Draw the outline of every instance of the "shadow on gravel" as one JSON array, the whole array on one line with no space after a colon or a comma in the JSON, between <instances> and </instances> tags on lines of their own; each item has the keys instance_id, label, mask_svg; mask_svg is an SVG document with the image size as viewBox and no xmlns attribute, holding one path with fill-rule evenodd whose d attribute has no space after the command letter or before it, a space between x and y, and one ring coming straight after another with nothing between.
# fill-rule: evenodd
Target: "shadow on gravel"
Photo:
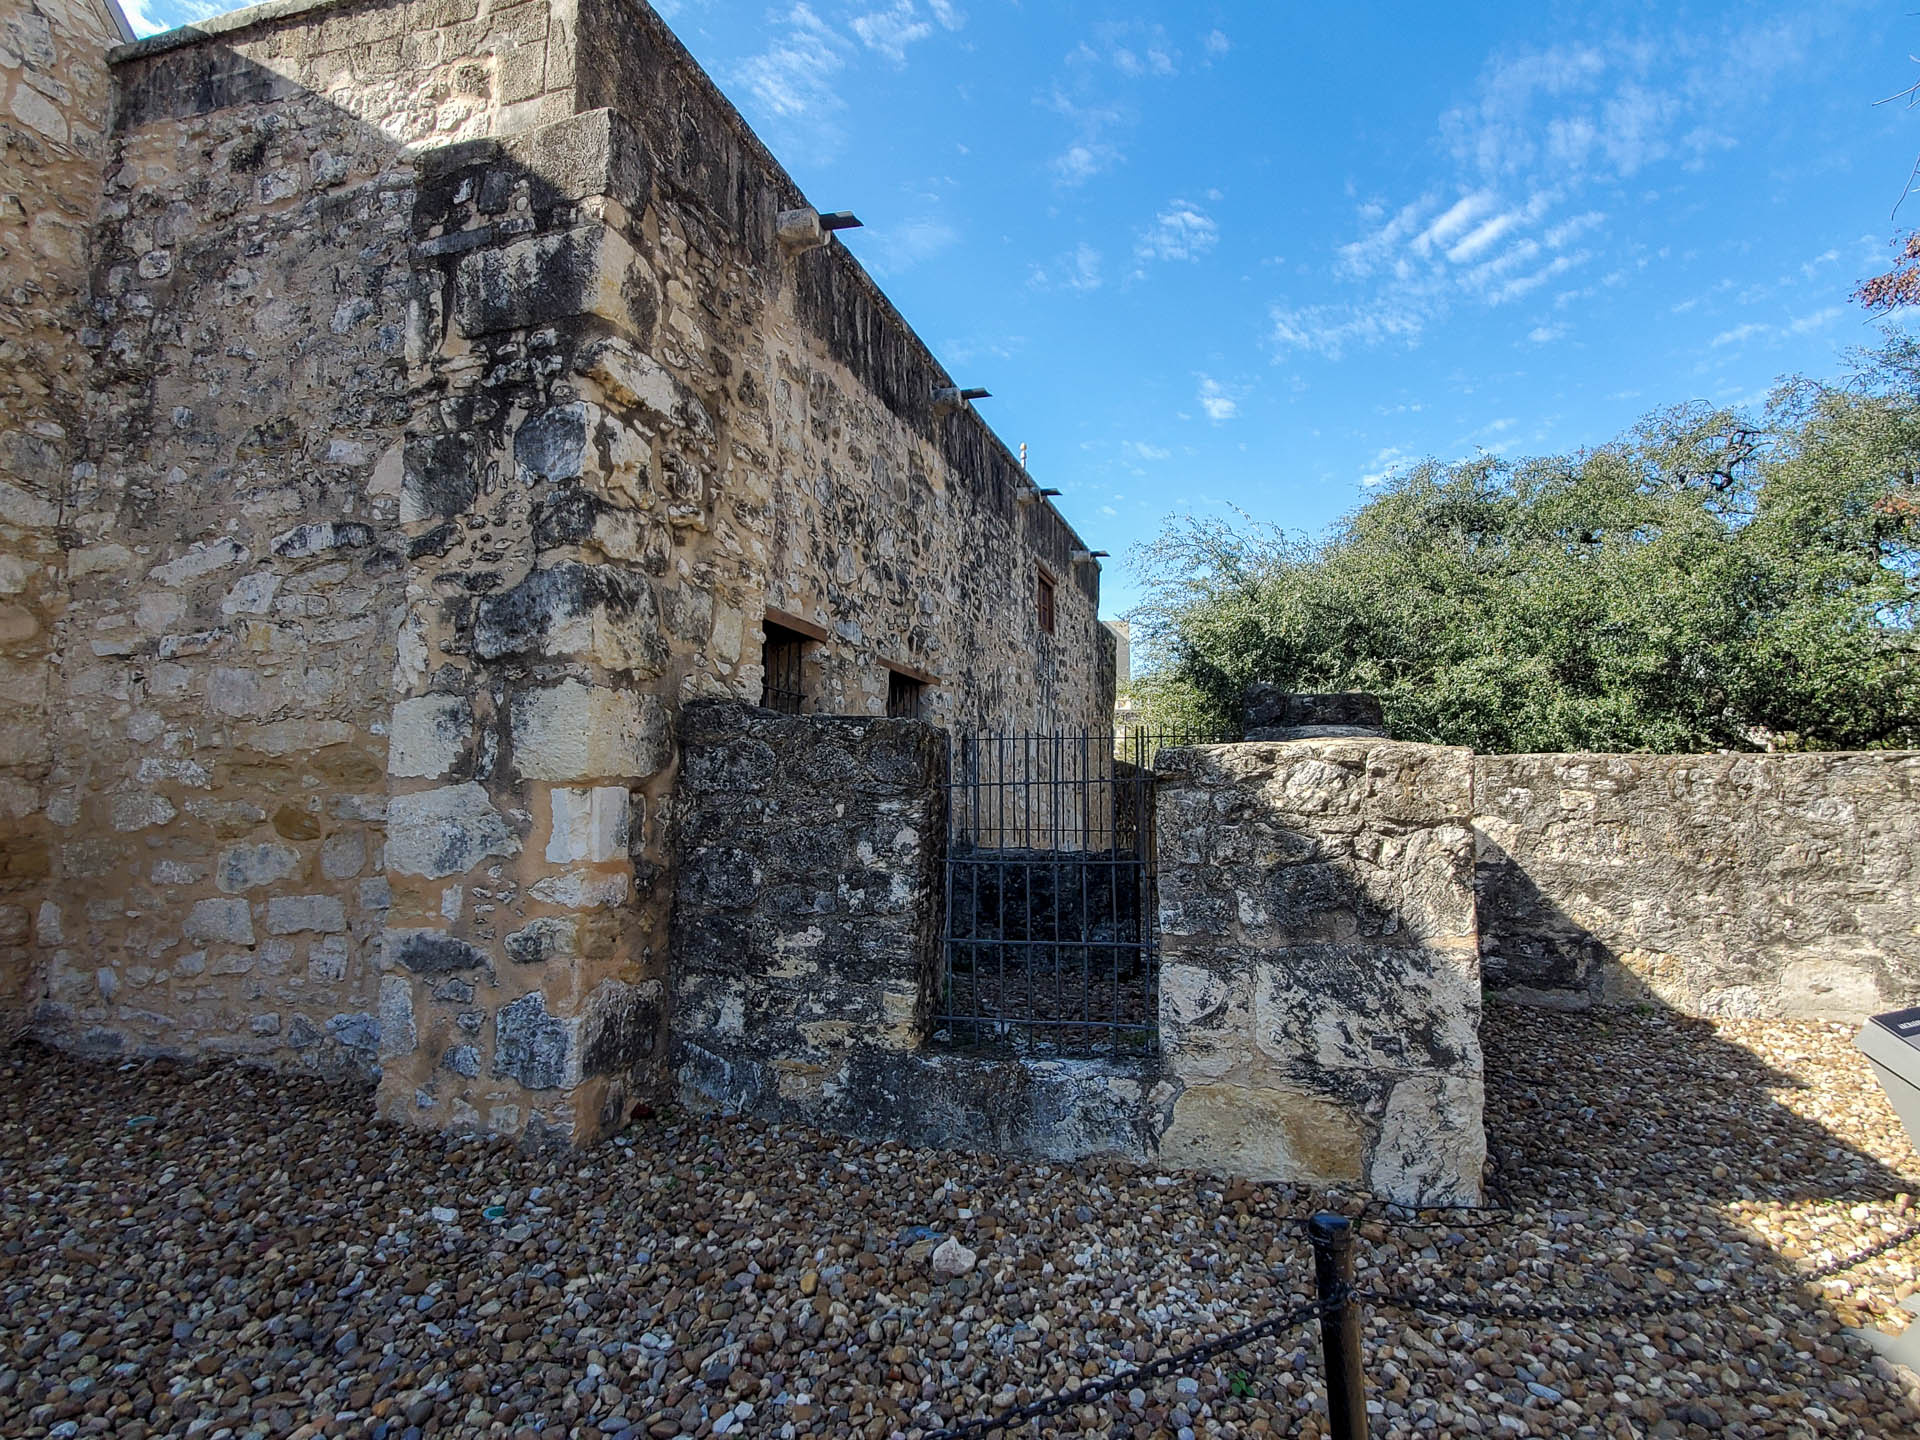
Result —
<instances>
[{"instance_id":1,"label":"shadow on gravel","mask_svg":"<svg viewBox=\"0 0 1920 1440\"><path fill-rule=\"evenodd\" d=\"M1652 1007L1567 1013L1525 1008L1493 999L1484 1018L1489 1134L1498 1198L1549 1223L1566 1250L1567 1269L1603 1274L1612 1293L1580 1296L1599 1303L1671 1297L1672 1313L1612 1323L1613 1330L1647 1338L1621 1347L1639 1379L1614 1391L1632 1435L1912 1435L1920 1420L1909 1393L1911 1378L1889 1368L1853 1330L1890 1312L1895 1282L1863 1266L1830 1290L1798 1282L1806 1270L1874 1243L1888 1217L1908 1222L1895 1197L1920 1190L1920 1159L1897 1169L1779 1099L1813 1087L1718 1034L1713 1024ZM1805 1058L1847 1061L1845 1027L1795 1021L1806 1028ZM1771 1213L1789 1237L1775 1247L1743 1223ZM1539 1291L1560 1291L1568 1275L1541 1276ZM1878 1095L1855 1092L1861 1108L1871 1112ZM1912 1245L1891 1258L1912 1261Z\"/></svg>"}]
</instances>

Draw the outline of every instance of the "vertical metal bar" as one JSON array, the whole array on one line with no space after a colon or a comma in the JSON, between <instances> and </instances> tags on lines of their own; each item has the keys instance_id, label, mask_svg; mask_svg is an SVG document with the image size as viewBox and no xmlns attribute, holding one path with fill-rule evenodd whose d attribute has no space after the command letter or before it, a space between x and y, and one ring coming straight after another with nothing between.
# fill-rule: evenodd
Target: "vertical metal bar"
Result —
<instances>
[{"instance_id":1,"label":"vertical metal bar","mask_svg":"<svg viewBox=\"0 0 1920 1440\"><path fill-rule=\"evenodd\" d=\"M1007 874L1005 862L1005 785L1007 740L1002 736L998 748L998 765L996 773L1000 848L996 852L997 891L996 904L997 921L995 935L998 942L995 946L998 982L994 1006L997 1018L1004 1018L1006 1009L1005 980L1005 913Z\"/></svg>"},{"instance_id":2,"label":"vertical metal bar","mask_svg":"<svg viewBox=\"0 0 1920 1440\"><path fill-rule=\"evenodd\" d=\"M1353 1271L1351 1222L1344 1216L1322 1211L1312 1216L1307 1229L1315 1261L1316 1294L1324 1307L1320 1321L1329 1415L1329 1440L1367 1440L1368 1425L1365 1404L1358 1305L1351 1298Z\"/></svg>"},{"instance_id":3,"label":"vertical metal bar","mask_svg":"<svg viewBox=\"0 0 1920 1440\"><path fill-rule=\"evenodd\" d=\"M980 890L983 875L981 838L984 830L984 799L980 791L982 764L980 736L969 738L969 811L973 834L970 862L969 980L971 992L969 1038L973 1043L979 1039L979 1017L981 1013L980 956Z\"/></svg>"}]
</instances>

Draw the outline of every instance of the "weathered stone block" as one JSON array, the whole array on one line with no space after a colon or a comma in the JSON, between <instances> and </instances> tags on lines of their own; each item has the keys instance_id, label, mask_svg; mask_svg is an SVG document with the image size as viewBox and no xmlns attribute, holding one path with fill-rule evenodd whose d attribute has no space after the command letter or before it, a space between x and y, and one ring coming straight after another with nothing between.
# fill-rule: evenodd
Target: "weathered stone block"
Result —
<instances>
[{"instance_id":1,"label":"weathered stone block","mask_svg":"<svg viewBox=\"0 0 1920 1440\"><path fill-rule=\"evenodd\" d=\"M536 235L460 257L455 270L453 314L460 333L472 337L590 317L603 319L640 338L650 337L658 307L657 285L649 267L623 236L605 225L586 225L558 234Z\"/></svg>"},{"instance_id":2,"label":"weathered stone block","mask_svg":"<svg viewBox=\"0 0 1920 1440\"><path fill-rule=\"evenodd\" d=\"M580 1076L579 1058L574 1041L575 1024L549 1014L544 995L537 990L501 1006L496 1013L492 1074L510 1078L533 1090L553 1089L578 1083Z\"/></svg>"},{"instance_id":3,"label":"weathered stone block","mask_svg":"<svg viewBox=\"0 0 1920 1440\"><path fill-rule=\"evenodd\" d=\"M443 975L489 966L488 956L472 945L438 929L396 929L385 931L384 943L388 963L421 975Z\"/></svg>"},{"instance_id":4,"label":"weathered stone block","mask_svg":"<svg viewBox=\"0 0 1920 1440\"><path fill-rule=\"evenodd\" d=\"M556 917L538 917L523 928L508 935L503 942L509 958L519 964L538 964L555 957L571 957L579 954L577 939L578 918L572 916Z\"/></svg>"},{"instance_id":5,"label":"weathered stone block","mask_svg":"<svg viewBox=\"0 0 1920 1440\"><path fill-rule=\"evenodd\" d=\"M1175 1102L1171 1121L1159 1141L1159 1160L1164 1164L1246 1176L1252 1179L1326 1185L1357 1185L1366 1178L1366 1132L1365 1118L1329 1096L1302 1089L1227 1083L1189 1085Z\"/></svg>"},{"instance_id":6,"label":"weathered stone block","mask_svg":"<svg viewBox=\"0 0 1920 1440\"><path fill-rule=\"evenodd\" d=\"M372 1037L382 1061L398 1059L413 1053L419 1043L415 1024L412 985L405 977L389 975L381 978L379 986L378 1019Z\"/></svg>"},{"instance_id":7,"label":"weathered stone block","mask_svg":"<svg viewBox=\"0 0 1920 1440\"><path fill-rule=\"evenodd\" d=\"M592 789L557 787L550 793L552 823L545 855L549 863L566 864L582 861L600 863L625 857L627 851L629 792L623 787L596 787Z\"/></svg>"},{"instance_id":8,"label":"weathered stone block","mask_svg":"<svg viewBox=\"0 0 1920 1440\"><path fill-rule=\"evenodd\" d=\"M463 432L409 435L404 443L399 518L404 523L455 517L470 509L478 495L480 456L474 436Z\"/></svg>"},{"instance_id":9,"label":"weathered stone block","mask_svg":"<svg viewBox=\"0 0 1920 1440\"><path fill-rule=\"evenodd\" d=\"M191 941L232 943L251 946L255 941L250 905L243 899L205 899L194 903L185 920L182 933Z\"/></svg>"},{"instance_id":10,"label":"weathered stone block","mask_svg":"<svg viewBox=\"0 0 1920 1440\"><path fill-rule=\"evenodd\" d=\"M389 733L387 773L397 777L448 778L461 770L473 737L474 716L471 702L463 695L430 695L401 700L395 705Z\"/></svg>"},{"instance_id":11,"label":"weathered stone block","mask_svg":"<svg viewBox=\"0 0 1920 1440\"><path fill-rule=\"evenodd\" d=\"M390 871L433 878L462 874L489 857L508 857L519 852L520 842L479 784L467 783L391 797L388 808L387 865Z\"/></svg>"},{"instance_id":12,"label":"weathered stone block","mask_svg":"<svg viewBox=\"0 0 1920 1440\"><path fill-rule=\"evenodd\" d=\"M269 934L282 935L310 932L337 934L347 930L343 901L335 895L304 895L300 896L272 896L267 901L266 921Z\"/></svg>"},{"instance_id":13,"label":"weathered stone block","mask_svg":"<svg viewBox=\"0 0 1920 1440\"><path fill-rule=\"evenodd\" d=\"M672 760L672 731L667 709L655 695L572 682L519 692L511 699L512 766L523 779L564 782L603 780L639 781L660 771Z\"/></svg>"},{"instance_id":14,"label":"weathered stone block","mask_svg":"<svg viewBox=\"0 0 1920 1440\"><path fill-rule=\"evenodd\" d=\"M666 662L667 649L653 587L643 574L611 567L568 562L532 572L515 587L482 600L477 610L474 638L475 654L486 660L521 654L589 660L608 669L649 677L658 674Z\"/></svg>"}]
</instances>

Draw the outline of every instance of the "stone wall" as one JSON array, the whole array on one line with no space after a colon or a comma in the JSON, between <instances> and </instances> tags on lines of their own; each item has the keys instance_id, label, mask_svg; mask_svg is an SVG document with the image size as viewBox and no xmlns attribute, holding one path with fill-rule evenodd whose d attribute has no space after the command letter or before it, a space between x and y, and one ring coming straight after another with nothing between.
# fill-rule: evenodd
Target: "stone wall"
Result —
<instances>
[{"instance_id":1,"label":"stone wall","mask_svg":"<svg viewBox=\"0 0 1920 1440\"><path fill-rule=\"evenodd\" d=\"M87 475L71 494L70 606L64 621L52 817L61 893L39 1021L43 1033L96 1049L275 1055L297 1063L372 1065L377 1053L377 949L390 895L383 864L388 744L411 543L402 521L403 436L415 402L406 344L413 301L414 148L443 145L506 123L508 56L545 57L546 9L447 2L359 6L247 24L228 16L194 44L161 37L116 54L116 121L94 243L95 366Z\"/></svg>"},{"instance_id":2,"label":"stone wall","mask_svg":"<svg viewBox=\"0 0 1920 1440\"><path fill-rule=\"evenodd\" d=\"M110 100L106 52L120 38L107 10L93 0L0 0L0 601L0 1038L22 1024L39 976L33 941L51 867L50 838L44 815L53 756L47 722L52 636L65 600L60 530L67 486L82 458L89 360L85 343L89 227L100 192Z\"/></svg>"},{"instance_id":3,"label":"stone wall","mask_svg":"<svg viewBox=\"0 0 1920 1440\"><path fill-rule=\"evenodd\" d=\"M689 704L682 718L685 753L673 978L674 1062L681 1091L734 1109L801 1116L850 1129L871 1127L914 1108L913 1097L900 1082L915 1072L906 1059L921 1046L938 985L944 831L945 735L915 720L794 718L719 701Z\"/></svg>"},{"instance_id":4,"label":"stone wall","mask_svg":"<svg viewBox=\"0 0 1920 1440\"><path fill-rule=\"evenodd\" d=\"M1597 1003L1655 1002L1697 1015L1852 1017L1920 1002L1920 753L1868 752L1746 755L1530 755L1477 757L1475 791L1481 945L1487 985L1512 999L1581 1008Z\"/></svg>"},{"instance_id":5,"label":"stone wall","mask_svg":"<svg viewBox=\"0 0 1920 1440\"><path fill-rule=\"evenodd\" d=\"M1162 1054L1119 1059L1049 1059L936 1045L928 1023L939 981L942 750L935 733L910 722L820 721L706 704L687 709L681 821L684 856L676 910L673 1051L683 1101L875 1136L1066 1158L1105 1153L1264 1178L1364 1187L1408 1204L1477 1201L1484 1157L1467 752L1351 740L1165 752L1160 832L1161 900L1167 951L1159 1001Z\"/></svg>"},{"instance_id":6,"label":"stone wall","mask_svg":"<svg viewBox=\"0 0 1920 1440\"><path fill-rule=\"evenodd\" d=\"M1159 1147L1163 1161L1225 1167L1254 1176L1360 1185L1385 1196L1433 1203L1478 1202L1485 1155L1479 973L1472 886L1472 756L1468 751L1361 738L1203 747L1164 753L1158 760L1162 1040L1166 1076L1182 1088Z\"/></svg>"},{"instance_id":7,"label":"stone wall","mask_svg":"<svg viewBox=\"0 0 1920 1440\"><path fill-rule=\"evenodd\" d=\"M1098 728L1112 705L1111 640L1097 623L1098 571L1048 504L1022 502L1019 468L971 410L938 402L949 380L840 244L819 233L783 244L807 203L649 9L623 0L367 0L261 6L116 51L117 118L96 244L90 469L72 497L72 584L49 802L61 903L43 933L42 1033L102 1052L234 1052L291 1064L380 1066L382 1112L422 1124L587 1135L613 1125L658 1077L664 1030L678 707L697 696L759 697L761 618L775 610L825 637L808 648L810 706L821 711L880 712L892 666L928 680L930 716L980 723ZM1038 636L1033 579L1042 566L1058 579L1056 632Z\"/></svg>"}]
</instances>

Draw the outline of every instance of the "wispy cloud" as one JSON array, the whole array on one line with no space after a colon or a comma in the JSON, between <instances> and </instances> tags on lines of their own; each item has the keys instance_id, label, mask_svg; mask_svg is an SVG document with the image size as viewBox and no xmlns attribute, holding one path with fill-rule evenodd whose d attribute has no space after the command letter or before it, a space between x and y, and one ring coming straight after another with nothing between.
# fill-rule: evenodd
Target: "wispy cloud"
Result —
<instances>
[{"instance_id":1,"label":"wispy cloud","mask_svg":"<svg viewBox=\"0 0 1920 1440\"><path fill-rule=\"evenodd\" d=\"M1378 451L1370 463L1371 469L1361 475L1359 483L1364 488L1374 488L1388 480L1409 457L1399 447L1387 447Z\"/></svg>"},{"instance_id":2,"label":"wispy cloud","mask_svg":"<svg viewBox=\"0 0 1920 1440\"><path fill-rule=\"evenodd\" d=\"M1068 122L1068 143L1048 163L1058 185L1077 186L1121 164L1126 157L1119 138L1135 123L1131 98L1139 86L1179 74L1180 55L1161 26L1140 21L1097 24L1065 57L1063 70L1039 103Z\"/></svg>"},{"instance_id":3,"label":"wispy cloud","mask_svg":"<svg viewBox=\"0 0 1920 1440\"><path fill-rule=\"evenodd\" d=\"M1143 263L1154 261L1193 261L1215 248L1218 238L1218 228L1215 221L1196 205L1184 200L1176 199L1157 215L1153 223L1140 235L1135 248L1135 259Z\"/></svg>"},{"instance_id":4,"label":"wispy cloud","mask_svg":"<svg viewBox=\"0 0 1920 1440\"><path fill-rule=\"evenodd\" d=\"M909 47L933 35L936 24L949 31L961 29L966 17L944 0L930 0L925 19L913 0L896 0L891 6L853 16L848 24L863 45L880 54L896 65L904 64Z\"/></svg>"},{"instance_id":5,"label":"wispy cloud","mask_svg":"<svg viewBox=\"0 0 1920 1440\"><path fill-rule=\"evenodd\" d=\"M122 0L122 10L130 27L138 38L153 35L221 13L233 6L219 3L208 3L204 0L166 0L165 9L170 12L165 18L158 18L153 14L159 0Z\"/></svg>"},{"instance_id":6,"label":"wispy cloud","mask_svg":"<svg viewBox=\"0 0 1920 1440\"><path fill-rule=\"evenodd\" d=\"M1395 204L1376 199L1358 207L1359 233L1334 251L1331 282L1365 291L1365 300L1295 295L1273 309L1276 352L1306 350L1334 358L1359 347L1412 342L1461 306L1507 306L1555 282L1571 282L1561 295L1579 297L1579 271L1608 259L1624 275L1608 232L1609 211L1590 202L1599 191L1631 204L1657 165L1696 165L1731 143L1729 134L1776 80L1808 55L1820 21L1805 15L1786 21L1738 19L1715 31L1675 28L1656 34L1613 33L1490 57L1469 96L1439 115L1437 133L1441 170L1418 195ZM1567 326L1532 326L1558 339Z\"/></svg>"},{"instance_id":7,"label":"wispy cloud","mask_svg":"<svg viewBox=\"0 0 1920 1440\"><path fill-rule=\"evenodd\" d=\"M896 66L906 63L909 48L933 36L938 29L953 31L964 25L965 17L949 0L929 0L924 13L917 0L893 0L892 4L843 7L826 15L805 0L769 16L769 38L764 47L735 66L728 79L746 91L753 120L769 129L782 146L789 146L814 159L831 158L845 141L839 118L846 108L838 76L865 50Z\"/></svg>"},{"instance_id":8,"label":"wispy cloud","mask_svg":"<svg viewBox=\"0 0 1920 1440\"><path fill-rule=\"evenodd\" d=\"M1124 441L1121 447L1123 451L1142 461L1159 462L1170 459L1172 454L1170 449L1139 441Z\"/></svg>"},{"instance_id":9,"label":"wispy cloud","mask_svg":"<svg viewBox=\"0 0 1920 1440\"><path fill-rule=\"evenodd\" d=\"M777 31L765 49L741 62L735 76L758 104L761 114L795 141L802 141L815 154L832 153L843 139L835 118L845 108L833 80L844 67L847 41L804 2L793 6L778 24Z\"/></svg>"},{"instance_id":10,"label":"wispy cloud","mask_svg":"<svg viewBox=\"0 0 1920 1440\"><path fill-rule=\"evenodd\" d=\"M1419 338L1426 320L1418 310L1401 306L1389 300L1379 304L1336 304L1299 307L1274 306L1270 312L1272 342L1279 351L1298 349L1317 353L1334 360L1341 359L1350 348L1362 348L1393 340L1411 343Z\"/></svg>"},{"instance_id":11,"label":"wispy cloud","mask_svg":"<svg viewBox=\"0 0 1920 1440\"><path fill-rule=\"evenodd\" d=\"M949 248L959 239L958 231L944 220L932 215L889 226L876 226L865 246L868 264L881 277L900 275Z\"/></svg>"},{"instance_id":12,"label":"wispy cloud","mask_svg":"<svg viewBox=\"0 0 1920 1440\"><path fill-rule=\"evenodd\" d=\"M1198 377L1197 400L1208 419L1217 424L1237 418L1239 411L1239 400L1244 391L1242 387L1232 387L1202 372Z\"/></svg>"},{"instance_id":13,"label":"wispy cloud","mask_svg":"<svg viewBox=\"0 0 1920 1440\"><path fill-rule=\"evenodd\" d=\"M1806 335L1825 329L1848 313L1844 306L1834 305L1776 323L1768 322L1746 322L1715 334L1708 343L1711 349L1742 345L1756 340L1775 340Z\"/></svg>"},{"instance_id":14,"label":"wispy cloud","mask_svg":"<svg viewBox=\"0 0 1920 1440\"><path fill-rule=\"evenodd\" d=\"M1029 275L1029 285L1037 289L1061 289L1079 292L1088 292L1099 289L1102 283L1102 253L1084 241L1046 265L1033 265Z\"/></svg>"}]
</instances>

